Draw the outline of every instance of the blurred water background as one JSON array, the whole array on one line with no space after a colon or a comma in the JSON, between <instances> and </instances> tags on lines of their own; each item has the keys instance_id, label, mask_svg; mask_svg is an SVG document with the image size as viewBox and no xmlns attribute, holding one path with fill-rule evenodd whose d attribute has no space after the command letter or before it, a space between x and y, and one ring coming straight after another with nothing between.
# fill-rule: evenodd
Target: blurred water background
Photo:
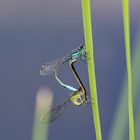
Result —
<instances>
[{"instance_id":1,"label":"blurred water background","mask_svg":"<svg viewBox=\"0 0 140 140\"><path fill-rule=\"evenodd\" d=\"M54 76L40 77L39 72L42 63L50 61L60 57L62 57L78 46L84 41L82 20L81 1L77 0L66 1L62 0L57 1L53 0L49 1L41 0L0 0L0 62L1 66L0 73L0 140L31 140L32 134L32 128L34 117L36 94L39 88L46 86L53 90L54 104L56 104L67 98L71 93L65 89L60 87L58 83L54 80ZM121 93L126 73L126 69L124 43L123 23L121 1L113 1L109 0L105 1L101 0L91 1L91 6L93 26L93 34L95 58L95 63L97 83L98 95L103 139L108 140L109 135L121 95ZM91 140L95 139L94 129L91 109L90 105L79 107L75 107L68 105L73 108L65 112L62 117L50 125L49 130L49 140L61 140L65 139L69 140L74 139L82 140L87 139ZM139 26L139 18L140 0L130 0L131 46L132 54L133 54L135 47ZM67 64L59 72L60 77L69 84L78 86ZM76 66L80 76L88 91L89 92L87 69L86 63L78 62ZM134 108L135 114L138 114L138 109ZM123 140L128 140L127 131L126 136Z\"/></svg>"}]
</instances>

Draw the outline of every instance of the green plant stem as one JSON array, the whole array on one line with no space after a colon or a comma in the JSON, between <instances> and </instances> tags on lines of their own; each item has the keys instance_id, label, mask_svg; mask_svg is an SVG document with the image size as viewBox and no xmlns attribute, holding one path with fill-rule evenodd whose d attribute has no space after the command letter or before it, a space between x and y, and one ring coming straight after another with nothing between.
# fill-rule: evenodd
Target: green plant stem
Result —
<instances>
[{"instance_id":1,"label":"green plant stem","mask_svg":"<svg viewBox=\"0 0 140 140\"><path fill-rule=\"evenodd\" d=\"M129 23L129 1L127 0L122 0L123 6L123 11L124 25L124 29L125 43L126 57L127 69L128 85L128 105L129 121L129 139L131 140L135 140L134 128L134 124L133 109L132 93L132 79L131 64L130 46L130 38Z\"/></svg>"},{"instance_id":2,"label":"green plant stem","mask_svg":"<svg viewBox=\"0 0 140 140\"><path fill-rule=\"evenodd\" d=\"M139 129L140 131L140 106L139 108L140 103L138 103L138 110L137 111L135 124L136 130L135 135L136 133L136 140L139 140L140 136Z\"/></svg>"},{"instance_id":3,"label":"green plant stem","mask_svg":"<svg viewBox=\"0 0 140 140\"><path fill-rule=\"evenodd\" d=\"M110 133L109 140L123 140L123 138L125 134L125 132L127 125L128 118L127 101L128 94L127 93L127 79L125 76L125 79L120 93L121 93L118 101L117 108L114 117L115 115L114 120L110 130L111 131ZM136 92L139 90L140 74L139 75L140 69L139 61L140 59L140 29L136 38L135 44L135 48L133 53L132 64L132 77L133 97L134 103L136 103L136 102L139 97L139 92ZM136 130L135 134L137 135L137 126L135 126ZM138 125L137 120L136 118L135 124Z\"/></svg>"},{"instance_id":4,"label":"green plant stem","mask_svg":"<svg viewBox=\"0 0 140 140\"><path fill-rule=\"evenodd\" d=\"M82 0L82 6L83 18L84 30L85 42L87 54L88 60L87 59L88 63L88 73L89 77L90 89L92 101L92 105L93 115L95 127L96 136L96 140L102 140L101 129L100 125L100 121L98 105L97 91L96 84L95 68L94 66L93 45L92 34L91 17L90 4L90 0Z\"/></svg>"}]
</instances>

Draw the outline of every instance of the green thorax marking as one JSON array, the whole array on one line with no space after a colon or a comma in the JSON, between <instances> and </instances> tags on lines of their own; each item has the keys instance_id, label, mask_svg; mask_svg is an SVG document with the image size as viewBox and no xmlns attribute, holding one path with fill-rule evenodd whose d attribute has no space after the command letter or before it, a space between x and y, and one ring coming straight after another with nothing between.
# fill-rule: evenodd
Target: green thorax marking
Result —
<instances>
[{"instance_id":1,"label":"green thorax marking","mask_svg":"<svg viewBox=\"0 0 140 140\"><path fill-rule=\"evenodd\" d=\"M73 60L74 59L75 59L81 56L82 54L82 49L80 48L78 49L73 51L71 55Z\"/></svg>"}]
</instances>

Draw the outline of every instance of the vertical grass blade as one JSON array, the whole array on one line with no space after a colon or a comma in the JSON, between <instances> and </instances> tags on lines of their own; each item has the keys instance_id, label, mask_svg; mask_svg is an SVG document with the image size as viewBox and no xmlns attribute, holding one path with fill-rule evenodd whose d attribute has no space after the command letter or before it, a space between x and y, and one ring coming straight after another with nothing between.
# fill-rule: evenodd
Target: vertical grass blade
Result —
<instances>
[{"instance_id":1,"label":"vertical grass blade","mask_svg":"<svg viewBox=\"0 0 140 140\"><path fill-rule=\"evenodd\" d=\"M134 128L134 124L133 109L132 93L132 79L131 64L130 46L130 37L129 22L129 0L122 0L123 10L124 27L124 29L125 43L126 57L127 69L128 85L128 105L129 121L129 139L131 140L135 140Z\"/></svg>"},{"instance_id":2,"label":"vertical grass blade","mask_svg":"<svg viewBox=\"0 0 140 140\"><path fill-rule=\"evenodd\" d=\"M114 120L112 124L110 133L109 140L123 140L123 139L127 125L128 118L127 101L127 78L125 77L124 83L122 87L121 93L119 99L116 112L114 116L115 116ZM136 103L136 102L139 97L139 92L137 92L139 89L140 73L139 75L140 69L139 61L140 59L140 30L139 33L136 37L135 48L133 55L132 62L132 77L133 97L134 103ZM137 134L137 125L136 127L136 136ZM138 125L137 122L137 118L135 124ZM139 129L138 130L139 132Z\"/></svg>"},{"instance_id":3,"label":"vertical grass blade","mask_svg":"<svg viewBox=\"0 0 140 140\"><path fill-rule=\"evenodd\" d=\"M33 129L32 136L32 140L47 140L47 136L48 124L46 123L41 122L40 117L45 114L46 114L47 110L49 110L51 108L52 100L52 95L50 90L46 89L40 89L38 93L37 92L36 102L35 113L34 120Z\"/></svg>"},{"instance_id":4,"label":"vertical grass blade","mask_svg":"<svg viewBox=\"0 0 140 140\"><path fill-rule=\"evenodd\" d=\"M138 66L134 68L138 71L136 71L136 75L135 79L137 79L137 84L136 82L135 87L137 91L137 96L134 98L136 99L135 103L137 103L137 110L135 122L135 132L136 140L139 140L140 138L140 132L139 134L140 126L140 106L139 97L140 99L139 88L140 76L139 71L140 73L140 66L139 62L140 58L140 30L139 33L137 40L136 46L137 46L135 50L137 54L135 57L136 58L135 62L137 65Z\"/></svg>"},{"instance_id":5,"label":"vertical grass blade","mask_svg":"<svg viewBox=\"0 0 140 140\"><path fill-rule=\"evenodd\" d=\"M140 107L138 107L138 110L136 115L136 119L135 123L136 121L135 126L136 130L135 134L136 136L136 140L139 140L140 138L140 131L139 133L140 129ZM140 103L138 103L138 106L140 106Z\"/></svg>"},{"instance_id":6,"label":"vertical grass blade","mask_svg":"<svg viewBox=\"0 0 140 140\"><path fill-rule=\"evenodd\" d=\"M95 69L94 65L93 46L92 34L91 17L90 4L90 0L82 0L82 8L83 18L84 30L85 42L87 54L88 60L88 71L90 87L91 97L93 99L92 102L92 106L94 122L95 127L96 139L98 140L102 140L101 128L100 123L99 111L98 106L98 102L97 93L96 82Z\"/></svg>"}]
</instances>

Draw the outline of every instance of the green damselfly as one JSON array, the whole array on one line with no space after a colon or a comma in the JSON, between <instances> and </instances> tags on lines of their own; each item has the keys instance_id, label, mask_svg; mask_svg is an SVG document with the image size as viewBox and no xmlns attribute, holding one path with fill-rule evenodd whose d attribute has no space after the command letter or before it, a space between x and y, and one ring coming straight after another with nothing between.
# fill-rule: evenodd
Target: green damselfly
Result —
<instances>
[{"instance_id":1,"label":"green damselfly","mask_svg":"<svg viewBox=\"0 0 140 140\"><path fill-rule=\"evenodd\" d=\"M86 50L84 45L81 45L81 46L75 49L69 54L64 57L60 58L61 59L54 60L54 61L43 64L42 65L40 71L40 75L48 75L54 73L64 65L65 63L70 61L71 60L80 58L82 60L86 60Z\"/></svg>"},{"instance_id":2,"label":"green damselfly","mask_svg":"<svg viewBox=\"0 0 140 140\"><path fill-rule=\"evenodd\" d=\"M72 51L70 54L60 59L58 59L54 61L44 64L41 66L40 73L41 76L48 75L54 73L55 75L56 80L58 81L60 85L74 92L78 90L77 89L71 86L64 83L59 79L57 75L57 71L67 62L71 62L69 61L73 62L71 61L76 60L79 58L82 60L86 60L86 50L84 45L81 45L81 46Z\"/></svg>"}]
</instances>

